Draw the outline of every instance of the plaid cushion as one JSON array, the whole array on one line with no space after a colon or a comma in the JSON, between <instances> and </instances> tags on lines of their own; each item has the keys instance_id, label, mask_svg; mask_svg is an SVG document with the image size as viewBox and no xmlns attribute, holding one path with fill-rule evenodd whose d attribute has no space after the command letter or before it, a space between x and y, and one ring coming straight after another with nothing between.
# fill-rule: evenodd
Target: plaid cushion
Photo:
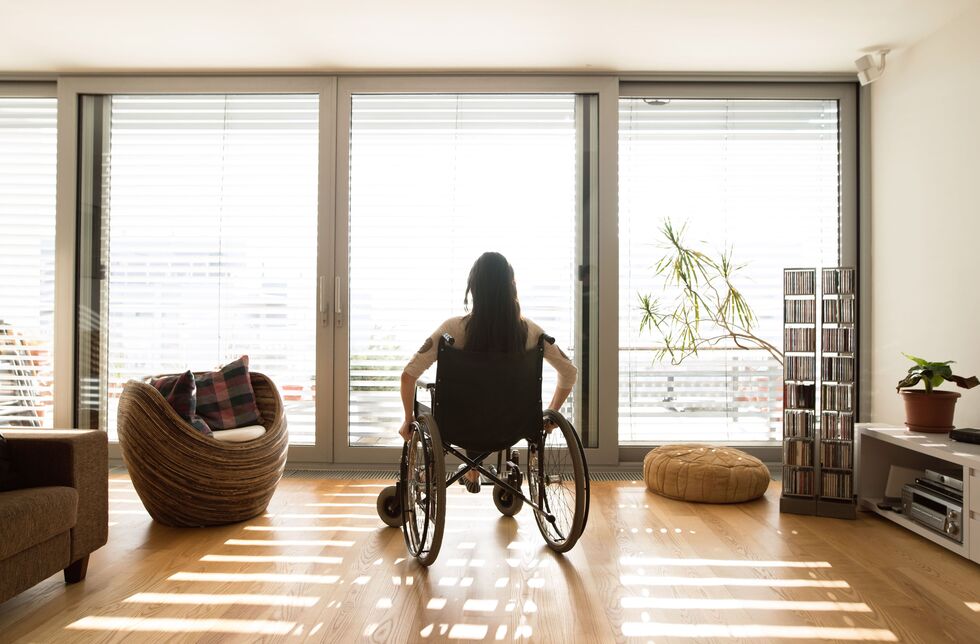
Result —
<instances>
[{"instance_id":1,"label":"plaid cushion","mask_svg":"<svg viewBox=\"0 0 980 644\"><path fill-rule=\"evenodd\" d=\"M207 436L212 436L211 427L197 414L197 389L193 373L189 370L181 374L162 377L151 382L152 386L159 390L168 402L180 416L186 420L198 431Z\"/></svg>"},{"instance_id":2,"label":"plaid cushion","mask_svg":"<svg viewBox=\"0 0 980 644\"><path fill-rule=\"evenodd\" d=\"M248 370L248 356L243 356L237 360L226 365L219 370L201 375L196 379L198 399L197 411L213 430L225 430L243 426L260 424L261 420Z\"/></svg>"}]
</instances>

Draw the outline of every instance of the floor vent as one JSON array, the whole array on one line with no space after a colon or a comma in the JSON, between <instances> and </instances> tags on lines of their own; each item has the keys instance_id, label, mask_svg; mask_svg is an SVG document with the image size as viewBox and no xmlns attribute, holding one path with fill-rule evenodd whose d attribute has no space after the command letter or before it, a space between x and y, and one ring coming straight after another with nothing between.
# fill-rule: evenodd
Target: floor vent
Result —
<instances>
[{"instance_id":1,"label":"floor vent","mask_svg":"<svg viewBox=\"0 0 980 644\"><path fill-rule=\"evenodd\" d=\"M643 481L642 472L637 470L633 471L629 470L613 470L604 472L590 471L590 479L593 481Z\"/></svg>"},{"instance_id":2,"label":"floor vent","mask_svg":"<svg viewBox=\"0 0 980 644\"><path fill-rule=\"evenodd\" d=\"M356 480L360 479L383 480L398 480L398 472L395 470L287 470L283 476L288 479L323 480Z\"/></svg>"},{"instance_id":3,"label":"floor vent","mask_svg":"<svg viewBox=\"0 0 980 644\"><path fill-rule=\"evenodd\" d=\"M354 480L361 479L384 480L397 480L399 472L392 470L288 470L285 474L285 478L289 479L312 480ZM590 471L591 481L642 481L642 472L638 470L612 470L610 471Z\"/></svg>"}]
</instances>

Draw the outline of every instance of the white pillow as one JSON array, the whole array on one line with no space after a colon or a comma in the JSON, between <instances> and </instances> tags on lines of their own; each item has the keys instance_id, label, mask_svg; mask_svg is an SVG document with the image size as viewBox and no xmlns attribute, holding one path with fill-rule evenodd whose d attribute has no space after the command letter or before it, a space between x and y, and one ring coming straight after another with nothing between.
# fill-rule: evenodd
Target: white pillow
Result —
<instances>
[{"instance_id":1,"label":"white pillow","mask_svg":"<svg viewBox=\"0 0 980 644\"><path fill-rule=\"evenodd\" d=\"M234 442L234 443L251 441L264 435L266 431L264 427L260 425L252 425L226 430L219 430L213 431L213 438L219 441L226 442Z\"/></svg>"}]
</instances>

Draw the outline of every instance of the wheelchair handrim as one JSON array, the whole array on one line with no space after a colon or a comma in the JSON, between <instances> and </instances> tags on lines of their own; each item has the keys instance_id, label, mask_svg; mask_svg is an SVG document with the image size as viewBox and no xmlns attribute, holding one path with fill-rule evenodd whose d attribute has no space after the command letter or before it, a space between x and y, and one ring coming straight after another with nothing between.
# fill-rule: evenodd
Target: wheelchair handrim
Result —
<instances>
[{"instance_id":1,"label":"wheelchair handrim","mask_svg":"<svg viewBox=\"0 0 980 644\"><path fill-rule=\"evenodd\" d=\"M427 439L421 431L415 431L412 436L406 456L406 489L404 510L406 514L405 533L410 551L417 556L423 555L428 549L426 545L430 543L434 532L430 518L434 514L431 506L435 501L428 484L431 479L431 464L426 456L430 453L422 442ZM425 479L421 482L418 477L420 464Z\"/></svg>"},{"instance_id":2,"label":"wheelchair handrim","mask_svg":"<svg viewBox=\"0 0 980 644\"><path fill-rule=\"evenodd\" d=\"M533 499L547 512L554 515L554 522L549 521L539 513L534 514L543 536L553 548L563 551L571 548L579 537L584 526L588 503L589 490L585 472L585 462L581 446L570 424L562 417L555 417L558 427L550 432L543 432L529 453L529 488ZM581 478L583 485L575 483L577 478ZM530 452L534 452L533 461Z\"/></svg>"},{"instance_id":3,"label":"wheelchair handrim","mask_svg":"<svg viewBox=\"0 0 980 644\"><path fill-rule=\"evenodd\" d=\"M434 562L441 547L445 515L445 477L442 444L436 424L431 415L425 414L413 425L413 435L403 454L402 464L403 498L403 531L410 554L426 567Z\"/></svg>"}]
</instances>

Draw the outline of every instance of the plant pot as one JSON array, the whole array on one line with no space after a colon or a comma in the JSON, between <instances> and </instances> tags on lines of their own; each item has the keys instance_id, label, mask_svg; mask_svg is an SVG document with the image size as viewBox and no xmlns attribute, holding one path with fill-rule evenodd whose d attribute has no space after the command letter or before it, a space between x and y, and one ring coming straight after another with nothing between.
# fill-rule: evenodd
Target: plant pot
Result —
<instances>
[{"instance_id":1,"label":"plant pot","mask_svg":"<svg viewBox=\"0 0 980 644\"><path fill-rule=\"evenodd\" d=\"M904 400L906 415L906 426L912 431L930 433L947 433L954 429L953 422L956 401L962 395L956 392L935 390L931 392L916 390L903 390L901 394Z\"/></svg>"}]
</instances>

